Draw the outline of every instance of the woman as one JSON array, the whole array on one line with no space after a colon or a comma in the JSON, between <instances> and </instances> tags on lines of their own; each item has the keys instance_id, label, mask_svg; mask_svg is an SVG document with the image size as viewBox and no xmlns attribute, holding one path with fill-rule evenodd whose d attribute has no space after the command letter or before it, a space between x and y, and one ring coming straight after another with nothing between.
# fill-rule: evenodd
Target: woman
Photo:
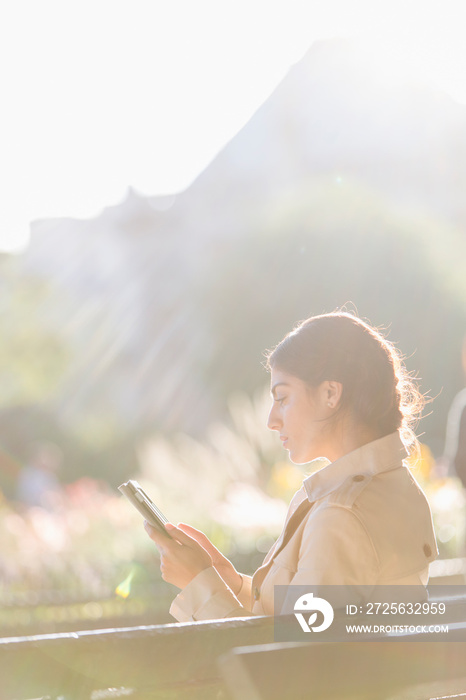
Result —
<instances>
[{"instance_id":1,"label":"woman","mask_svg":"<svg viewBox=\"0 0 466 700\"><path fill-rule=\"evenodd\" d=\"M212 544L204 534L187 525L166 525L173 539L160 534L146 523L145 528L160 550L162 577L182 589L170 608L171 614L180 621L211 619L238 615L290 613L288 609L274 610L274 585L334 585L371 586L385 584L427 584L429 563L436 558L437 551L430 510L426 498L402 460L417 445L411 426L422 408L422 398L407 374L395 348L374 329L353 315L339 312L309 318L286 336L268 356L267 367L271 375L272 404L267 426L278 433L294 464L309 464L312 472L292 499L282 533L253 577L242 575Z\"/></svg>"}]
</instances>

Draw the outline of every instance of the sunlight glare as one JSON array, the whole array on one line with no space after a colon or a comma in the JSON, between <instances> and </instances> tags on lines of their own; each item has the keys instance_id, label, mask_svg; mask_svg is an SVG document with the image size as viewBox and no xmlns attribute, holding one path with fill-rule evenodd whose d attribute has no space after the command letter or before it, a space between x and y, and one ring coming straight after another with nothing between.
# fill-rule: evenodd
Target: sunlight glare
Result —
<instances>
[{"instance_id":1,"label":"sunlight glare","mask_svg":"<svg viewBox=\"0 0 466 700\"><path fill-rule=\"evenodd\" d=\"M394 0L390 4L384 3L384 12L380 11L372 16L369 9L373 5L363 0L359 5L359 24L351 29L350 33L366 54L367 66L371 72L386 84L393 85L416 83L433 89L447 92L456 101L466 103L466 46L462 36L462 5L456 0L434 1L427 4L421 0L410 0L406 1Z\"/></svg>"},{"instance_id":2,"label":"sunlight glare","mask_svg":"<svg viewBox=\"0 0 466 700\"><path fill-rule=\"evenodd\" d=\"M0 248L13 250L27 245L29 221L57 217L89 218L98 215L103 208L121 202L129 186L146 196L173 194L186 188L241 128L273 90L293 63L297 62L316 40L339 36L354 37L368 51L368 63L381 79L394 81L409 76L450 92L454 99L466 101L466 50L462 35L462 3L452 0L423 3L418 0L383 2L330 0L310 4L304 0L280 0L272 5L264 0L238 0L231 2L174 0L170 3L137 0L116 3L109 0L85 0L74 6L56 0L9 2L0 19L0 70L5 108L2 114L0 183L7 205L0 214Z\"/></svg>"}]
</instances>

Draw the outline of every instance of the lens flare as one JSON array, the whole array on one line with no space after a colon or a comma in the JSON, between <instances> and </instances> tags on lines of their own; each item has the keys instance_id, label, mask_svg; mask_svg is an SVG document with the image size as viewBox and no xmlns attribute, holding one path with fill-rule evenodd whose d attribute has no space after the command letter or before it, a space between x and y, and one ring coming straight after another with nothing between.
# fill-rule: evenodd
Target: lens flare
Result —
<instances>
[{"instance_id":1,"label":"lens flare","mask_svg":"<svg viewBox=\"0 0 466 700\"><path fill-rule=\"evenodd\" d=\"M116 587L115 591L116 595L117 595L125 599L130 595L131 589L131 583L135 573L134 568L129 574L124 581L123 581Z\"/></svg>"}]
</instances>

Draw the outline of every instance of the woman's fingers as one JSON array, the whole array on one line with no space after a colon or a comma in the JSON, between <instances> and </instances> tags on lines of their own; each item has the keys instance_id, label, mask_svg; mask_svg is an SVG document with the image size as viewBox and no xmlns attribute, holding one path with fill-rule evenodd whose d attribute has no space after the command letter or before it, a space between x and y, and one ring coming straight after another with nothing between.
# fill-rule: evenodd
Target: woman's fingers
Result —
<instances>
[{"instance_id":1,"label":"woman's fingers","mask_svg":"<svg viewBox=\"0 0 466 700\"><path fill-rule=\"evenodd\" d=\"M160 553L160 566L163 580L183 588L199 573L212 565L212 559L209 553L203 548L201 544L180 529L170 523L166 524L166 535L145 520L144 525L147 532L158 548Z\"/></svg>"},{"instance_id":2,"label":"woman's fingers","mask_svg":"<svg viewBox=\"0 0 466 700\"><path fill-rule=\"evenodd\" d=\"M162 533L159 529L152 526L146 519L144 522L144 526L151 539L155 542L159 549L162 547L166 549L171 546L174 542L193 548L201 546L195 539L170 523L166 523L165 527L167 531L166 535Z\"/></svg>"},{"instance_id":3,"label":"woman's fingers","mask_svg":"<svg viewBox=\"0 0 466 700\"><path fill-rule=\"evenodd\" d=\"M201 541L209 541L206 535L201 531L197 529L192 526L185 523L178 523L177 527L181 530L195 539L199 542Z\"/></svg>"},{"instance_id":4,"label":"woman's fingers","mask_svg":"<svg viewBox=\"0 0 466 700\"><path fill-rule=\"evenodd\" d=\"M219 551L212 543L206 535L201 531L191 526L184 523L179 523L177 528L194 539L205 549L212 554L220 553Z\"/></svg>"},{"instance_id":5,"label":"woman's fingers","mask_svg":"<svg viewBox=\"0 0 466 700\"><path fill-rule=\"evenodd\" d=\"M165 527L170 536L179 542L180 544L193 547L196 547L200 544L198 540L182 530L181 528L175 526L171 523L166 523Z\"/></svg>"},{"instance_id":6,"label":"woman's fingers","mask_svg":"<svg viewBox=\"0 0 466 700\"><path fill-rule=\"evenodd\" d=\"M162 533L159 529L151 525L148 521L144 520L144 527L149 536L155 543L160 551L170 543L170 538L166 535Z\"/></svg>"}]
</instances>

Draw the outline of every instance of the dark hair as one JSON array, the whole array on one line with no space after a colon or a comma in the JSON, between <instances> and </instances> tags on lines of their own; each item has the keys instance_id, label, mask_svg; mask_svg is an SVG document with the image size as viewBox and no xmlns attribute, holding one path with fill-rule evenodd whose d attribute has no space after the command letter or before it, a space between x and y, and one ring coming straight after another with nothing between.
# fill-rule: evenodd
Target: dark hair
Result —
<instances>
[{"instance_id":1,"label":"dark hair","mask_svg":"<svg viewBox=\"0 0 466 700\"><path fill-rule=\"evenodd\" d=\"M355 419L374 430L378 438L399 430L406 447L417 447L417 441L413 431L413 426L419 418L424 404L424 400L411 376L407 373L400 353L381 333L354 315L344 312L335 312L309 318L302 322L281 341L274 349L267 353L267 370L276 367L302 380L312 387L316 387L325 380L334 380L343 385L340 411L349 410Z\"/></svg>"}]
</instances>

